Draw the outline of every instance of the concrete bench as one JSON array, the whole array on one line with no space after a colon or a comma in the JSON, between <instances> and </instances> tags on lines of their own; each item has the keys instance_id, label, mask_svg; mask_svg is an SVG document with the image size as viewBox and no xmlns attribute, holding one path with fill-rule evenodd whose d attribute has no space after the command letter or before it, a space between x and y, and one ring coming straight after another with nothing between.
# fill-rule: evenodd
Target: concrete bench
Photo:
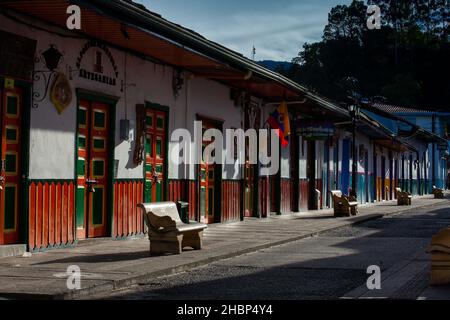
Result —
<instances>
[{"instance_id":1,"label":"concrete bench","mask_svg":"<svg viewBox=\"0 0 450 320\"><path fill-rule=\"evenodd\" d=\"M435 199L443 199L444 197L444 190L439 188L437 188L434 186L433 185L432 194L433 194Z\"/></svg>"},{"instance_id":2,"label":"concrete bench","mask_svg":"<svg viewBox=\"0 0 450 320\"><path fill-rule=\"evenodd\" d=\"M150 244L150 254L157 255L166 253L181 254L183 248L188 247L198 250L202 249L203 232L207 225L195 222L191 222L186 225L181 219L178 211L177 206L174 202L164 202L160 203L150 203L138 204L143 211L144 219L148 228L148 233Z\"/></svg>"},{"instance_id":3,"label":"concrete bench","mask_svg":"<svg viewBox=\"0 0 450 320\"><path fill-rule=\"evenodd\" d=\"M397 196L398 206L404 206L402 205L410 206L412 201L412 195L407 192L401 190L401 188L396 188Z\"/></svg>"},{"instance_id":4,"label":"concrete bench","mask_svg":"<svg viewBox=\"0 0 450 320\"><path fill-rule=\"evenodd\" d=\"M450 284L450 228L448 228L440 231L439 233L432 237L432 241L428 251L431 255L431 285L446 285Z\"/></svg>"},{"instance_id":5,"label":"concrete bench","mask_svg":"<svg viewBox=\"0 0 450 320\"><path fill-rule=\"evenodd\" d=\"M344 196L340 190L332 190L331 193L333 200L334 210L334 214L336 217L349 216L354 215L355 217L358 213L358 203L355 197L351 196Z\"/></svg>"}]
</instances>

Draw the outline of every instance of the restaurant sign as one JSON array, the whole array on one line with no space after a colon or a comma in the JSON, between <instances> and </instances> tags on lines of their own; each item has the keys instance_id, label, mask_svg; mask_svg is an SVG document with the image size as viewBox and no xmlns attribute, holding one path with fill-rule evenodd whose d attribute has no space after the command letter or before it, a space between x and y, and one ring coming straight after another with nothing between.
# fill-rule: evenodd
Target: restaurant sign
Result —
<instances>
[{"instance_id":1,"label":"restaurant sign","mask_svg":"<svg viewBox=\"0 0 450 320\"><path fill-rule=\"evenodd\" d=\"M86 43L82 49L77 59L76 66L79 71L79 77L113 86L116 86L119 73L113 55L106 45L98 41L93 40ZM105 57L110 62L105 67L104 64Z\"/></svg>"}]
</instances>

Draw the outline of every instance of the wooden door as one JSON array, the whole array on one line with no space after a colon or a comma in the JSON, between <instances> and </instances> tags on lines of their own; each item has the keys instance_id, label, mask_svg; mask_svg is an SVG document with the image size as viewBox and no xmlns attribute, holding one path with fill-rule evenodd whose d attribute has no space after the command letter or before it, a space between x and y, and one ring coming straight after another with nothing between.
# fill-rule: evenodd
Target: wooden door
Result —
<instances>
[{"instance_id":1,"label":"wooden door","mask_svg":"<svg viewBox=\"0 0 450 320\"><path fill-rule=\"evenodd\" d=\"M21 180L21 123L23 108L23 92L20 88L0 90L1 129L1 146L0 153L1 157L0 184L0 244L14 244L19 242L19 216L21 201L20 202Z\"/></svg>"},{"instance_id":2,"label":"wooden door","mask_svg":"<svg viewBox=\"0 0 450 320\"><path fill-rule=\"evenodd\" d=\"M316 143L313 139L313 141L307 141L307 169L308 191L308 210L318 210L317 203L315 200L316 180Z\"/></svg>"},{"instance_id":3,"label":"wooden door","mask_svg":"<svg viewBox=\"0 0 450 320\"><path fill-rule=\"evenodd\" d=\"M100 237L105 237L108 233L107 229L108 171L109 143L110 111L108 105L93 101L81 100L79 105L78 114L78 141L77 182L77 235L78 239Z\"/></svg>"},{"instance_id":4,"label":"wooden door","mask_svg":"<svg viewBox=\"0 0 450 320\"><path fill-rule=\"evenodd\" d=\"M366 150L365 154L364 163L364 184L365 196L365 201L367 204L370 200L369 193L369 178L370 180L369 171L369 154Z\"/></svg>"},{"instance_id":5,"label":"wooden door","mask_svg":"<svg viewBox=\"0 0 450 320\"><path fill-rule=\"evenodd\" d=\"M145 152L146 156L145 175L145 187L144 196L145 202L160 202L164 201L165 185L166 177L164 167L166 159L166 134L167 116L166 112L160 111L154 109L148 108L146 112L146 137Z\"/></svg>"},{"instance_id":6,"label":"wooden door","mask_svg":"<svg viewBox=\"0 0 450 320\"><path fill-rule=\"evenodd\" d=\"M342 190L341 190L343 194L348 195L350 194L350 144L350 140L348 139L344 139L342 143L343 146L342 151L342 159L341 180L341 186Z\"/></svg>"},{"instance_id":7,"label":"wooden door","mask_svg":"<svg viewBox=\"0 0 450 320\"><path fill-rule=\"evenodd\" d=\"M200 220L204 223L214 223L219 217L220 212L217 212L221 202L219 190L217 188L221 182L221 167L216 164L207 164L202 157L202 161L198 167L199 197ZM207 119L201 119L202 123L202 135L204 138L204 133L209 129L222 129L220 125L214 121L210 121ZM205 149L213 141L208 141L202 140L202 156Z\"/></svg>"},{"instance_id":8,"label":"wooden door","mask_svg":"<svg viewBox=\"0 0 450 320\"><path fill-rule=\"evenodd\" d=\"M255 193L254 195L255 185L255 165L250 164L250 161L247 160L245 164L244 175L244 211L245 217L254 217L256 213L254 209L254 199Z\"/></svg>"}]
</instances>

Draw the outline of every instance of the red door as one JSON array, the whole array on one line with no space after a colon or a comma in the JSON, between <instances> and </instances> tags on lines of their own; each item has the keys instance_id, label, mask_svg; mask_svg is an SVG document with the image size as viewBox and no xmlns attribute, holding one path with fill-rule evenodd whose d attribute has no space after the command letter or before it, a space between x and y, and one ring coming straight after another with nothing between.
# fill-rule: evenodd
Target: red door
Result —
<instances>
[{"instance_id":1,"label":"red door","mask_svg":"<svg viewBox=\"0 0 450 320\"><path fill-rule=\"evenodd\" d=\"M203 158L198 170L199 182L199 198L200 218L203 223L214 223L220 213L215 211L218 206L216 202L221 201L217 194L216 186L220 183L221 179L217 164L207 164ZM217 122L202 119L202 131L203 135L209 129L221 129ZM202 155L206 147L213 142L203 140L202 145Z\"/></svg>"},{"instance_id":2,"label":"red door","mask_svg":"<svg viewBox=\"0 0 450 320\"><path fill-rule=\"evenodd\" d=\"M244 193L244 201L245 217L255 217L254 202L255 179L255 165L250 164L250 162L246 160L244 175L245 174L244 180L245 185L244 188L245 188Z\"/></svg>"},{"instance_id":3,"label":"red door","mask_svg":"<svg viewBox=\"0 0 450 320\"><path fill-rule=\"evenodd\" d=\"M109 108L106 104L85 100L81 100L79 105L78 114L78 153L77 174L78 178L77 191L77 235L78 239L100 237L107 236L107 198L108 186L109 128Z\"/></svg>"},{"instance_id":4,"label":"red door","mask_svg":"<svg viewBox=\"0 0 450 320\"><path fill-rule=\"evenodd\" d=\"M0 90L1 129L1 148L0 193L0 244L11 244L18 243L19 239L19 217L20 207L21 165L21 122L23 107L23 93L21 89L17 88L15 89L8 89Z\"/></svg>"},{"instance_id":5,"label":"red door","mask_svg":"<svg viewBox=\"0 0 450 320\"><path fill-rule=\"evenodd\" d=\"M166 160L166 127L167 123L166 118L166 112L148 108L146 112L146 148L145 183L144 202L159 202L164 201L165 181L164 165Z\"/></svg>"}]
</instances>

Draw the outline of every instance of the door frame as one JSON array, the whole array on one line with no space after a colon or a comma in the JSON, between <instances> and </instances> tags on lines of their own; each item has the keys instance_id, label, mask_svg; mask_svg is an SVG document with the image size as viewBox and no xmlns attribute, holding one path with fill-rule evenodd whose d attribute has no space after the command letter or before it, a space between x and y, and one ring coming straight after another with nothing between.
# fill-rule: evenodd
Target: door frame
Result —
<instances>
[{"instance_id":1,"label":"door frame","mask_svg":"<svg viewBox=\"0 0 450 320\"><path fill-rule=\"evenodd\" d=\"M316 164L316 160L317 149L316 140L307 140L307 172L306 172L308 184L308 210L318 210L321 208L317 208L317 204L315 202L315 189L317 188L316 181L316 173L317 169Z\"/></svg>"},{"instance_id":2,"label":"door frame","mask_svg":"<svg viewBox=\"0 0 450 320\"><path fill-rule=\"evenodd\" d=\"M105 236L112 236L113 230L114 200L114 183L116 179L114 176L115 166L114 156L115 152L115 145L116 141L115 137L116 129L116 112L117 104L120 98L102 93L88 90L80 88L76 88L76 117L75 140L74 169L74 178L75 188L77 188L77 170L78 148L78 113L80 100L84 100L93 101L106 104L110 109L110 119L109 134L110 138L108 144L109 149L108 164L108 174L107 197L106 201L107 205L106 214L106 229L109 233ZM77 209L77 192L75 192L74 200L74 238L77 239L76 225Z\"/></svg>"},{"instance_id":3,"label":"door frame","mask_svg":"<svg viewBox=\"0 0 450 320\"><path fill-rule=\"evenodd\" d=\"M14 86L19 87L23 90L22 103L22 114L21 129L19 133L21 136L21 163L20 168L22 177L19 188L21 191L21 198L22 198L20 210L18 212L18 216L19 224L18 222L19 234L19 242L28 244L29 232L29 187L30 183L29 176L30 150L30 136L31 124L30 120L31 116L32 90L33 86L32 83L22 80L17 80L12 77L14 80ZM5 77L0 74L0 87L3 91L5 88Z\"/></svg>"},{"instance_id":4,"label":"door frame","mask_svg":"<svg viewBox=\"0 0 450 320\"><path fill-rule=\"evenodd\" d=\"M170 107L163 105L147 101L144 102L146 112L148 108L149 109L153 109L165 113L166 119L165 128L164 133L166 137L165 146L166 156L164 160L163 167L163 175L165 179L164 183L163 200L166 201L168 200L169 190L168 164L169 162L169 135L170 113ZM144 185L143 194L145 200L145 194L146 166L146 157L144 157L143 176L142 180Z\"/></svg>"},{"instance_id":5,"label":"door frame","mask_svg":"<svg viewBox=\"0 0 450 320\"><path fill-rule=\"evenodd\" d=\"M210 223L221 223L223 215L221 206L222 202L222 183L223 179L222 175L223 171L223 165L215 164L215 173L216 175L214 181L214 196L215 200L220 199L220 201L214 201L214 218L213 222L207 222ZM195 176L197 195L197 207L198 211L197 214L198 219L202 219L201 215L200 200L201 193L200 191L201 185L199 177L200 167L200 163L195 166ZM224 121L216 118L210 117L196 113L196 121L201 121L203 120L212 123L218 127L215 127L223 133ZM242 192L241 193L241 204L243 203ZM243 207L242 209L240 214L242 218L243 211ZM203 143L203 136L200 138L202 139L201 143Z\"/></svg>"}]
</instances>

